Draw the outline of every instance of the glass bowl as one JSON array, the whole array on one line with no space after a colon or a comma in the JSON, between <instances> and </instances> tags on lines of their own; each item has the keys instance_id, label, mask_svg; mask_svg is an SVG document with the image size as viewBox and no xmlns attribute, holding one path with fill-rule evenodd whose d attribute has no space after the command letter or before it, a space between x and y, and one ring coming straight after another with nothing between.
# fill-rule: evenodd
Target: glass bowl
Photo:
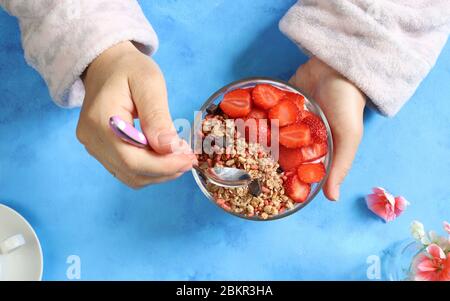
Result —
<instances>
[{"instance_id":1,"label":"glass bowl","mask_svg":"<svg viewBox=\"0 0 450 301\"><path fill-rule=\"evenodd\" d=\"M260 84L269 84L286 91L299 93L305 97L305 105L307 109L321 118L326 128L328 140L327 139L328 149L327 155L322 160L326 170L326 175L321 182L312 185L310 194L305 202L301 203L295 203L293 208L287 210L280 214L264 219L257 216L250 217L230 211L226 210L217 204L210 192L206 189L205 181L198 173L195 169L192 169L193 176L200 189L209 200L226 212L235 216L249 220L260 221L267 221L279 219L286 217L300 210L309 204L321 190L328 176L330 171L333 152L332 134L328 123L325 116L317 103L304 93L286 82L270 78L259 77L255 78L248 78L236 81L220 89L211 96L208 99L201 107L195 116L194 126L191 132L191 145L195 151L197 148L195 135L201 128L202 121L207 114L206 109L212 104L218 105L226 93L233 90L243 88L250 88Z\"/></svg>"}]
</instances>

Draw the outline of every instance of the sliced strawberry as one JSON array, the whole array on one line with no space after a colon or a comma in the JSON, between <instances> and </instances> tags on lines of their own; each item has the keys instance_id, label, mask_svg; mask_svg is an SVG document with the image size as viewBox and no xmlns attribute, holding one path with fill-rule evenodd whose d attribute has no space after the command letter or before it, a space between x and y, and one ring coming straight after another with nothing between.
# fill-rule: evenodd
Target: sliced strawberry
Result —
<instances>
[{"instance_id":1,"label":"sliced strawberry","mask_svg":"<svg viewBox=\"0 0 450 301\"><path fill-rule=\"evenodd\" d=\"M279 89L273 86L266 84L261 84L255 86L252 93L254 104L259 107L263 109L267 110L273 107L278 104L278 102L282 99L285 94L285 91Z\"/></svg>"},{"instance_id":2,"label":"sliced strawberry","mask_svg":"<svg viewBox=\"0 0 450 301\"><path fill-rule=\"evenodd\" d=\"M297 107L299 111L299 112L303 110L304 110L304 106L305 100L304 96L297 93L290 92L286 92L286 93L283 99L288 100L294 103Z\"/></svg>"},{"instance_id":3,"label":"sliced strawberry","mask_svg":"<svg viewBox=\"0 0 450 301\"><path fill-rule=\"evenodd\" d=\"M296 169L303 162L303 158L300 149L290 149L280 145L279 148L279 155L278 162L281 167L285 172L288 171Z\"/></svg>"},{"instance_id":4,"label":"sliced strawberry","mask_svg":"<svg viewBox=\"0 0 450 301\"><path fill-rule=\"evenodd\" d=\"M309 116L315 116L314 113L311 112L307 110L301 110L299 114L299 118L298 120L300 121Z\"/></svg>"},{"instance_id":5,"label":"sliced strawberry","mask_svg":"<svg viewBox=\"0 0 450 301\"><path fill-rule=\"evenodd\" d=\"M285 127L281 128L279 132L279 143L284 146L288 148L298 148L304 146L310 145L312 141L311 138L311 133L309 127L305 124L299 123L301 124L295 124Z\"/></svg>"},{"instance_id":6,"label":"sliced strawberry","mask_svg":"<svg viewBox=\"0 0 450 301\"><path fill-rule=\"evenodd\" d=\"M311 132L314 142L322 142L327 140L327 133L325 125L319 117L315 115L310 115L304 118L303 118L301 122L308 125L311 131Z\"/></svg>"},{"instance_id":7,"label":"sliced strawberry","mask_svg":"<svg viewBox=\"0 0 450 301\"><path fill-rule=\"evenodd\" d=\"M309 163L307 164L303 164L298 167L297 173L300 180L306 183L315 183L319 182L325 177L326 173L325 167L324 167L323 163Z\"/></svg>"},{"instance_id":8,"label":"sliced strawberry","mask_svg":"<svg viewBox=\"0 0 450 301\"><path fill-rule=\"evenodd\" d=\"M225 94L223 99L221 103L220 102L220 107L225 114L232 118L238 118L247 116L250 112L252 107L251 96L250 91L243 89L238 89L232 91Z\"/></svg>"},{"instance_id":9,"label":"sliced strawberry","mask_svg":"<svg viewBox=\"0 0 450 301\"><path fill-rule=\"evenodd\" d=\"M297 174L297 170L295 169L292 170L284 171L284 175L287 177L289 177Z\"/></svg>"},{"instance_id":10,"label":"sliced strawberry","mask_svg":"<svg viewBox=\"0 0 450 301\"><path fill-rule=\"evenodd\" d=\"M321 142L319 143L314 143L311 145L303 147L300 150L304 162L308 162L316 160L326 155L328 151L327 142Z\"/></svg>"},{"instance_id":11,"label":"sliced strawberry","mask_svg":"<svg viewBox=\"0 0 450 301\"><path fill-rule=\"evenodd\" d=\"M308 197L311 190L311 186L308 184L301 181L296 174L291 174L293 175L288 176L287 180L284 182L284 186L286 194L294 201L298 203L303 203Z\"/></svg>"},{"instance_id":12,"label":"sliced strawberry","mask_svg":"<svg viewBox=\"0 0 450 301\"><path fill-rule=\"evenodd\" d=\"M252 108L252 109L248 115L247 114L246 120L251 119L267 119L268 117L267 112L261 109L257 108Z\"/></svg>"},{"instance_id":13,"label":"sliced strawberry","mask_svg":"<svg viewBox=\"0 0 450 301\"><path fill-rule=\"evenodd\" d=\"M253 89L255 88L251 87L249 88L244 88L242 89L250 92L251 95L253 93Z\"/></svg>"},{"instance_id":14,"label":"sliced strawberry","mask_svg":"<svg viewBox=\"0 0 450 301\"><path fill-rule=\"evenodd\" d=\"M294 102L284 99L283 99L275 106L271 108L268 114L268 116L270 120L274 120L274 119L279 121L279 126L281 127L289 125L294 123L297 121L298 113L299 112L297 106Z\"/></svg>"}]
</instances>

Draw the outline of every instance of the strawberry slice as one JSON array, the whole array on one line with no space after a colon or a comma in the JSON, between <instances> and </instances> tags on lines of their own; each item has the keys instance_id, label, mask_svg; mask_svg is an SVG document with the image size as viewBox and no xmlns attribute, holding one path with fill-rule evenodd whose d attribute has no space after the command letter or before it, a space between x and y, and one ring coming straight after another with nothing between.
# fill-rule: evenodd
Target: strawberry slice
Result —
<instances>
[{"instance_id":1,"label":"strawberry slice","mask_svg":"<svg viewBox=\"0 0 450 301\"><path fill-rule=\"evenodd\" d=\"M327 142L321 142L319 143L314 143L311 145L303 147L300 150L304 162L308 162L316 160L326 155L328 151Z\"/></svg>"},{"instance_id":2,"label":"strawberry slice","mask_svg":"<svg viewBox=\"0 0 450 301\"><path fill-rule=\"evenodd\" d=\"M298 120L300 121L309 116L315 116L314 113L311 112L307 110L301 110L299 114L299 118Z\"/></svg>"},{"instance_id":3,"label":"strawberry slice","mask_svg":"<svg viewBox=\"0 0 450 301\"><path fill-rule=\"evenodd\" d=\"M301 181L296 174L291 174L293 175L288 176L287 180L284 182L284 186L286 194L294 201L298 203L303 203L308 197L311 190L311 186L308 184Z\"/></svg>"},{"instance_id":4,"label":"strawberry slice","mask_svg":"<svg viewBox=\"0 0 450 301\"><path fill-rule=\"evenodd\" d=\"M261 84L255 86L252 93L254 104L259 107L263 109L267 110L277 105L280 100L284 97L285 91L279 89L270 85L266 84Z\"/></svg>"},{"instance_id":5,"label":"strawberry slice","mask_svg":"<svg viewBox=\"0 0 450 301\"><path fill-rule=\"evenodd\" d=\"M300 111L304 110L305 99L304 96L297 93L290 92L286 92L286 93L283 99L288 100L294 103L297 107L299 111L300 113Z\"/></svg>"},{"instance_id":6,"label":"strawberry slice","mask_svg":"<svg viewBox=\"0 0 450 301\"><path fill-rule=\"evenodd\" d=\"M294 123L297 121L298 113L299 112L297 106L294 102L284 99L283 98L278 104L271 108L268 114L270 120L278 119L279 123L280 128L281 127L289 125Z\"/></svg>"},{"instance_id":7,"label":"strawberry slice","mask_svg":"<svg viewBox=\"0 0 450 301\"><path fill-rule=\"evenodd\" d=\"M251 119L267 119L268 117L267 112L261 109L257 108L252 108L252 109L248 115L247 114L246 120Z\"/></svg>"},{"instance_id":8,"label":"strawberry slice","mask_svg":"<svg viewBox=\"0 0 450 301\"><path fill-rule=\"evenodd\" d=\"M315 183L319 182L325 177L326 173L325 167L324 167L323 163L309 163L307 164L303 164L298 167L297 174L300 180L306 183Z\"/></svg>"},{"instance_id":9,"label":"strawberry slice","mask_svg":"<svg viewBox=\"0 0 450 301\"><path fill-rule=\"evenodd\" d=\"M225 94L223 99L219 106L225 114L232 118L236 118L243 117L247 116L250 112L252 107L251 96L250 91L243 89L237 89L232 91Z\"/></svg>"},{"instance_id":10,"label":"strawberry slice","mask_svg":"<svg viewBox=\"0 0 450 301\"><path fill-rule=\"evenodd\" d=\"M310 115L304 118L303 118L301 122L308 125L311 131L311 132L314 142L322 142L327 140L327 133L325 125L319 117L315 115Z\"/></svg>"},{"instance_id":11,"label":"strawberry slice","mask_svg":"<svg viewBox=\"0 0 450 301\"><path fill-rule=\"evenodd\" d=\"M303 162L303 159L302 154L300 149L290 149L280 145L279 148L279 155L278 162L282 169L286 172L292 170L296 170L299 165Z\"/></svg>"},{"instance_id":12,"label":"strawberry slice","mask_svg":"<svg viewBox=\"0 0 450 301\"><path fill-rule=\"evenodd\" d=\"M243 90L249 91L250 94L254 93L253 92L254 87L253 89L253 87L248 87L250 88L243 88Z\"/></svg>"},{"instance_id":13,"label":"strawberry slice","mask_svg":"<svg viewBox=\"0 0 450 301\"><path fill-rule=\"evenodd\" d=\"M301 124L295 124L285 127L281 128L279 132L279 143L284 146L288 148L298 148L304 146L310 145L312 141L311 138L311 133L309 127L305 124L299 123Z\"/></svg>"}]
</instances>

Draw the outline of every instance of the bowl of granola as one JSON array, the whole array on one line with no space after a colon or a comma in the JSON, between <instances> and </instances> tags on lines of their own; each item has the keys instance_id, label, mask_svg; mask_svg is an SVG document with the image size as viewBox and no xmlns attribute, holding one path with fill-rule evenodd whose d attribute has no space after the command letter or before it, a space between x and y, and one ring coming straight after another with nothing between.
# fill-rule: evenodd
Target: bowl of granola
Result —
<instances>
[{"instance_id":1,"label":"bowl of granola","mask_svg":"<svg viewBox=\"0 0 450 301\"><path fill-rule=\"evenodd\" d=\"M282 218L299 211L312 201L320 191L329 173L333 151L331 131L325 116L316 102L298 89L285 82L269 78L249 78L234 82L218 90L205 102L197 113L191 135L191 143L196 155L201 169L216 167L232 167L246 170L254 180L248 186L236 188L223 188L210 183L196 171L192 170L195 181L207 198L227 212L241 218L259 221L268 221Z\"/></svg>"}]
</instances>

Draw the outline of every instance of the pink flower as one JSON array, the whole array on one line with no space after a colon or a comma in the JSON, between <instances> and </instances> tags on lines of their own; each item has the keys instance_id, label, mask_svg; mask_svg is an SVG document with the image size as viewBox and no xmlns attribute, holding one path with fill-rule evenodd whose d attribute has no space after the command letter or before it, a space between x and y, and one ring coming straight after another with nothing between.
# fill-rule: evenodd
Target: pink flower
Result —
<instances>
[{"instance_id":1,"label":"pink flower","mask_svg":"<svg viewBox=\"0 0 450 301\"><path fill-rule=\"evenodd\" d=\"M426 250L418 255L413 264L413 273L414 271L413 279L419 281L450 281L450 255L446 255L442 249L436 244L430 244L426 249Z\"/></svg>"},{"instance_id":2,"label":"pink flower","mask_svg":"<svg viewBox=\"0 0 450 301\"><path fill-rule=\"evenodd\" d=\"M373 188L373 193L366 196L366 203L369 209L377 215L385 220L385 222L389 222L393 220L401 214L405 210L409 203L403 196L394 197L384 189L379 187Z\"/></svg>"},{"instance_id":3,"label":"pink flower","mask_svg":"<svg viewBox=\"0 0 450 301\"><path fill-rule=\"evenodd\" d=\"M444 229L449 235L450 233L450 223L449 223L446 221L444 221L443 224Z\"/></svg>"}]
</instances>

